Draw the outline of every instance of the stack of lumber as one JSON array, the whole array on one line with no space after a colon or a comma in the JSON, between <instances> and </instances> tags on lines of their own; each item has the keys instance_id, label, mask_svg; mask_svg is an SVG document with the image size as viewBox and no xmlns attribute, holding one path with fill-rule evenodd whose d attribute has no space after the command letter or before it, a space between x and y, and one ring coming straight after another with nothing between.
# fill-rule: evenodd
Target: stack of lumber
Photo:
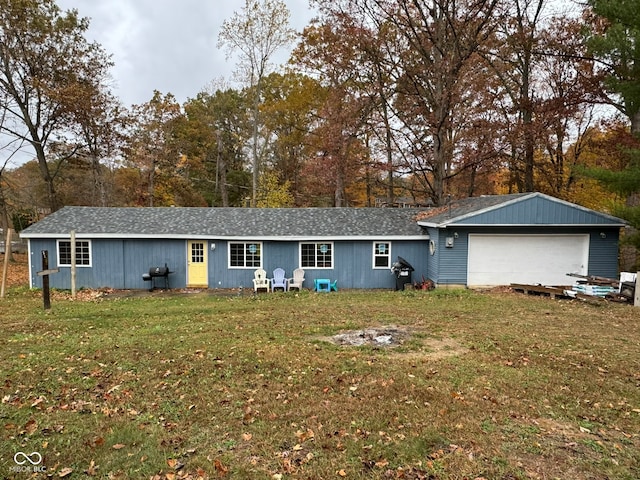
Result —
<instances>
[{"instance_id":1,"label":"stack of lumber","mask_svg":"<svg viewBox=\"0 0 640 480\"><path fill-rule=\"evenodd\" d=\"M583 284L575 284L572 286L572 290L579 293L593 296L604 297L610 294L617 292L617 288L610 286L603 285Z\"/></svg>"}]
</instances>

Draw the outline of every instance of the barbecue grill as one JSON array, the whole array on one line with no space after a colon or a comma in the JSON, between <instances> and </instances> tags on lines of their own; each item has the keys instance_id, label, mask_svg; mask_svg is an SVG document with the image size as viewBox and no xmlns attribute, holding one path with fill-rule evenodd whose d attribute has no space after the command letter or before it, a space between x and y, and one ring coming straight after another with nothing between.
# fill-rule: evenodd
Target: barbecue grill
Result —
<instances>
[{"instance_id":1,"label":"barbecue grill","mask_svg":"<svg viewBox=\"0 0 640 480\"><path fill-rule=\"evenodd\" d=\"M397 260L391 267L391 271L395 274L396 278L396 283L395 290L403 290L407 288L406 285L411 285L412 281L412 273L414 269L411 264L398 255Z\"/></svg>"},{"instance_id":2,"label":"barbecue grill","mask_svg":"<svg viewBox=\"0 0 640 480\"><path fill-rule=\"evenodd\" d=\"M164 288L169 290L169 285L168 276L172 273L165 263L164 267L151 267L147 273L142 274L143 281L147 282L151 282L151 286L148 291L152 291L156 288L156 279L164 279Z\"/></svg>"}]
</instances>

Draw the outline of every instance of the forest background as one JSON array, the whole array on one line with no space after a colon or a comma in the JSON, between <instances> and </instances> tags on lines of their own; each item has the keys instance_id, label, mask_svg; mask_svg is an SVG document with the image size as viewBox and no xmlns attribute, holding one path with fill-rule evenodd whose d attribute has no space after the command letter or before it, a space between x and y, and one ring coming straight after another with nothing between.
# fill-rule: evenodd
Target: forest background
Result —
<instances>
[{"instance_id":1,"label":"forest background","mask_svg":"<svg viewBox=\"0 0 640 480\"><path fill-rule=\"evenodd\" d=\"M218 34L218 46L238 61L233 79L218 80L180 105L171 93L156 91L146 104L124 106L110 88L111 57L99 43L87 41L88 18L81 18L76 10L62 11L53 0L0 0L0 227L20 229L65 205L118 206L241 206L262 207L444 205L452 199L478 195L536 191L621 216L637 227L640 179L640 0L593 0L568 4L565 11L547 0L309 0L319 15L300 33L289 27L290 14L282 0L245 0L245 7L226 20ZM33 147L34 158L15 168L10 159L26 145ZM273 65L276 51L291 46L293 51L286 66Z\"/></svg>"}]
</instances>

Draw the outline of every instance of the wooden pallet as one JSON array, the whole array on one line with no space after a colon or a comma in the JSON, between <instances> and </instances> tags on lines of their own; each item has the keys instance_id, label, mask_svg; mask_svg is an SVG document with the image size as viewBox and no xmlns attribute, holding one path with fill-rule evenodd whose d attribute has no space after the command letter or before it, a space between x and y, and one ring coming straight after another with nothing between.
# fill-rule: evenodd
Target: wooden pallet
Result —
<instances>
[{"instance_id":1,"label":"wooden pallet","mask_svg":"<svg viewBox=\"0 0 640 480\"><path fill-rule=\"evenodd\" d=\"M572 291L568 288L537 285L519 284L512 284L509 286L515 291L521 291L526 294L546 295L553 299L557 298L568 299L578 299L588 301L601 302L606 300L604 298L580 293Z\"/></svg>"}]
</instances>

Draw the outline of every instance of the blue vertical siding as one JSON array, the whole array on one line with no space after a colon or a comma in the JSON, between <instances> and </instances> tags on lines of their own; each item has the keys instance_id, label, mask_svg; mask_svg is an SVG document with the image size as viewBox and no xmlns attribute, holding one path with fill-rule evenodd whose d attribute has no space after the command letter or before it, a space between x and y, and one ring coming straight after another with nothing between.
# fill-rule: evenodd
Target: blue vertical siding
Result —
<instances>
[{"instance_id":1,"label":"blue vertical siding","mask_svg":"<svg viewBox=\"0 0 640 480\"><path fill-rule=\"evenodd\" d=\"M148 272L149 268L166 264L173 273L169 277L169 283L171 288L181 288L185 286L186 274L186 252L185 241L180 240L91 239L91 267L78 266L76 272L76 284L78 288L96 288L107 287L119 289L140 289L149 287L149 283L142 281L142 274ZM59 268L59 273L50 276L50 284L52 288L71 289L71 281L70 266L57 267L57 244L55 239L31 239L31 282L34 287L42 288L42 278L36 275L41 268L41 250L49 250L49 268Z\"/></svg>"},{"instance_id":2,"label":"blue vertical siding","mask_svg":"<svg viewBox=\"0 0 640 480\"><path fill-rule=\"evenodd\" d=\"M304 288L313 288L315 278L327 278L337 281L338 288L395 288L395 278L388 269L373 269L373 241L335 241L333 269L317 269L305 268L305 277ZM252 281L255 268L245 269L228 269L228 241L216 241L215 261L210 261L211 288L236 288L240 286L253 289ZM293 277L293 270L299 267L299 241L271 241L263 243L263 267L267 272L268 277L271 277L275 268L284 268L287 277ZM398 255L410 262L415 269L414 276L427 275L426 263L428 247L427 240L418 242L410 241L391 241L391 262L393 263Z\"/></svg>"},{"instance_id":3,"label":"blue vertical siding","mask_svg":"<svg viewBox=\"0 0 640 480\"><path fill-rule=\"evenodd\" d=\"M115 288L136 289L149 288L150 284L142 280L142 274L148 272L150 268L166 265L172 273L169 276L169 288L184 288L186 284L186 260L187 256L186 240L138 239L126 239L121 241L123 250L123 259L124 283L122 287Z\"/></svg>"},{"instance_id":4,"label":"blue vertical siding","mask_svg":"<svg viewBox=\"0 0 640 480\"><path fill-rule=\"evenodd\" d=\"M468 245L469 233L502 234L590 234L589 263L588 274L610 278L618 278L618 255L619 229L598 227L591 228L581 227L550 227L545 229L526 227L486 227L462 227L429 231L431 237L437 239L437 251L429 265L429 276L437 285L467 285ZM451 249L445 247L446 237L453 237L456 232L459 238L454 238L454 245ZM605 238L601 238L601 233L605 233Z\"/></svg>"},{"instance_id":5,"label":"blue vertical siding","mask_svg":"<svg viewBox=\"0 0 640 480\"><path fill-rule=\"evenodd\" d=\"M587 225L610 224L611 220L597 212L581 208L542 197L534 197L475 215L456 223L461 224L504 225L520 224L545 225Z\"/></svg>"},{"instance_id":6,"label":"blue vertical siding","mask_svg":"<svg viewBox=\"0 0 640 480\"><path fill-rule=\"evenodd\" d=\"M425 278L428 278L434 282L437 283L440 276L440 255L441 257L439 246L440 242L439 237L439 230L435 228L428 228L427 230L430 240L436 243L436 248L435 253L431 254L428 247L429 241L427 241L427 264Z\"/></svg>"},{"instance_id":7,"label":"blue vertical siding","mask_svg":"<svg viewBox=\"0 0 640 480\"><path fill-rule=\"evenodd\" d=\"M619 264L618 260L619 246L619 235L620 231L617 229L600 229L597 231L591 231L590 236L589 267L588 275L600 276L608 278L618 278L619 274ZM600 234L604 233L604 239Z\"/></svg>"},{"instance_id":8,"label":"blue vertical siding","mask_svg":"<svg viewBox=\"0 0 640 480\"><path fill-rule=\"evenodd\" d=\"M427 237L421 241L391 241L391 263L400 255L414 267L413 279L429 278L439 285L465 285L467 281L468 243L469 233L514 234L551 234L586 233L590 234L589 275L617 278L619 229L608 227L551 227L543 229L531 227L458 227L448 229L428 228L428 234L436 243L436 253L430 256ZM160 239L91 239L92 267L77 267L77 288L146 289L151 285L141 279L150 267L167 265L173 273L169 277L170 288L185 288L187 275L187 241ZM361 241L334 241L334 265L332 269L305 269L305 288L312 288L314 278L326 278L338 281L338 288L395 288L395 278L388 269L373 269L373 240ZM209 288L251 288L255 268L228 268L228 244L227 240L211 239L207 241ZM288 278L299 265L299 241L264 241L263 246L263 267L271 278L274 268L284 268ZM49 268L57 268L56 239L30 239L31 268L31 285L40 288L43 280L35 273L41 269L41 250L49 250ZM70 289L70 267L60 267L59 273L50 276L50 284L53 288ZM457 234L452 248L446 248L446 239ZM210 249L211 242L216 244L215 250Z\"/></svg>"},{"instance_id":9,"label":"blue vertical siding","mask_svg":"<svg viewBox=\"0 0 640 480\"><path fill-rule=\"evenodd\" d=\"M32 287L38 288L42 288L42 277L38 276L37 272L42 270L42 251L46 250L48 253L49 268L58 268L57 261L56 241L51 239L29 239L29 245L30 263L31 267L30 276L30 283ZM70 288L70 274L64 278L64 270L59 273L50 275L49 279L51 288Z\"/></svg>"},{"instance_id":10,"label":"blue vertical siding","mask_svg":"<svg viewBox=\"0 0 640 480\"><path fill-rule=\"evenodd\" d=\"M440 277L436 283L440 284L459 285L466 285L467 277L468 241L468 232L460 230L440 230L437 236L437 240L438 249L440 254L438 258L439 264L438 270ZM447 248L446 243L448 237L453 237L453 247ZM456 233L459 238L454 238Z\"/></svg>"}]
</instances>

